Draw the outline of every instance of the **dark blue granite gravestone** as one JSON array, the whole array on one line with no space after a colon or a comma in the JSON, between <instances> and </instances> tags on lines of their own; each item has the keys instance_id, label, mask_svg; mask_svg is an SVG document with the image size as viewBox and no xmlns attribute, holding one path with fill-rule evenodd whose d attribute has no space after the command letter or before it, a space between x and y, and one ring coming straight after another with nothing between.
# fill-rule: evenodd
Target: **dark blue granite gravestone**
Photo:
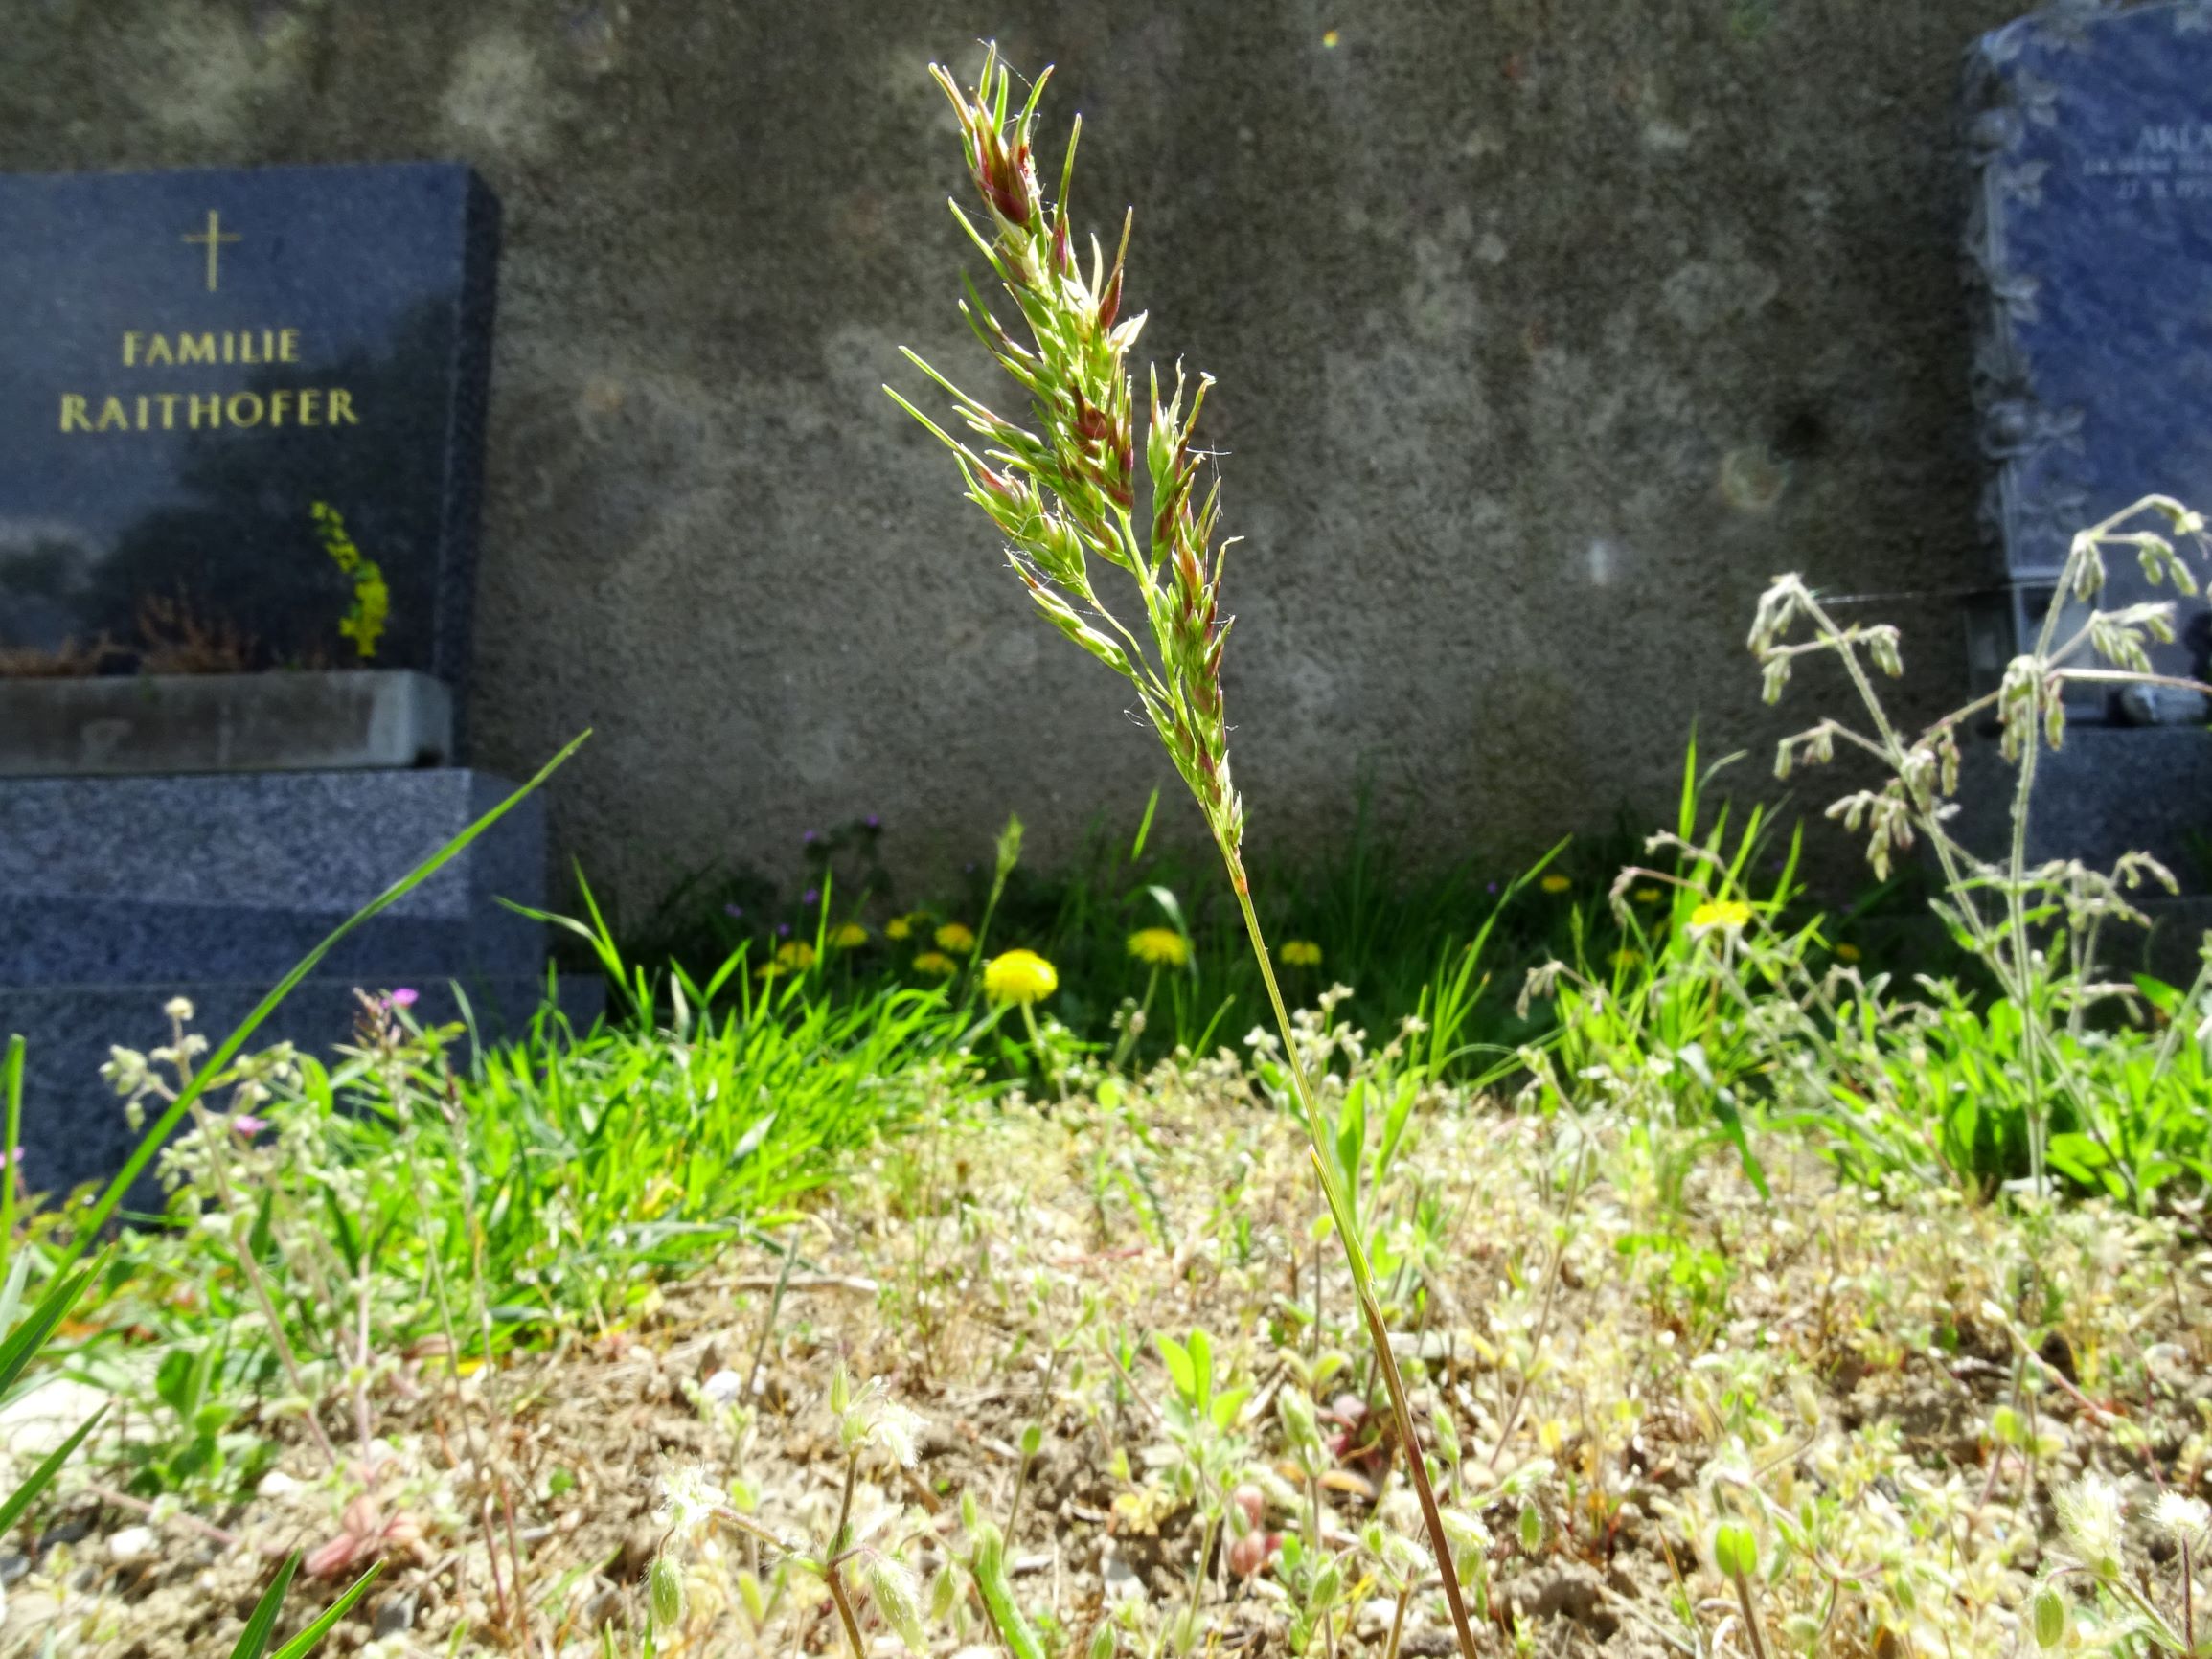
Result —
<instances>
[{"instance_id":1,"label":"dark blue granite gravestone","mask_svg":"<svg viewBox=\"0 0 2212 1659\"><path fill-rule=\"evenodd\" d=\"M496 201L466 166L423 164L0 177L0 671L66 654L108 671L172 667L417 669L461 688L467 662L497 237ZM314 515L317 502L334 511L357 557L349 570Z\"/></svg>"},{"instance_id":2,"label":"dark blue granite gravestone","mask_svg":"<svg viewBox=\"0 0 2212 1659\"><path fill-rule=\"evenodd\" d=\"M2017 599L2018 627L2039 622L2075 533L2156 491L2212 509L2212 0L2162 0L2126 10L2064 4L1984 35L1969 56L1965 102L1974 171L1967 247L1978 303L1973 390L1990 472L1982 520ZM2153 592L2132 560L2116 560L2106 605L2174 596L2170 586ZM2188 675L2201 666L2203 625L2195 637L2154 653L2160 670ZM2182 632L2203 606L2184 605Z\"/></svg>"},{"instance_id":3,"label":"dark blue granite gravestone","mask_svg":"<svg viewBox=\"0 0 2212 1659\"><path fill-rule=\"evenodd\" d=\"M31 696L59 670L142 675L235 670L265 724L283 722L284 688L376 670L425 671L465 689L494 274L497 209L487 189L463 166L401 165L0 179L0 673ZM143 1050L168 1040L164 1005L180 994L196 1005L199 1031L217 1041L322 938L509 793L505 781L463 768L361 768L161 776L20 776L0 780L0 1036L26 1036L25 1169L33 1188L55 1193L115 1170L131 1145L123 1111L97 1073L112 1043ZM538 1006L546 986L543 929L499 904L543 902L543 806L531 800L326 959L262 1034L327 1051L353 1028L358 990L417 989L426 1017L447 1019L461 1007L511 1034ZM148 696L177 681L140 679Z\"/></svg>"}]
</instances>

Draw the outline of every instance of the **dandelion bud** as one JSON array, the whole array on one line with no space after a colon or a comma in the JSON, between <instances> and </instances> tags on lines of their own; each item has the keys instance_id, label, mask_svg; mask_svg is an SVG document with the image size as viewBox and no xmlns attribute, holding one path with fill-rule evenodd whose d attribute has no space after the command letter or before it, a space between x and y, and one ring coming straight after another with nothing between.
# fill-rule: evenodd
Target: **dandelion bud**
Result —
<instances>
[{"instance_id":1,"label":"dandelion bud","mask_svg":"<svg viewBox=\"0 0 2212 1659\"><path fill-rule=\"evenodd\" d=\"M1241 1532L1248 1533L1261 1525L1265 1515L1266 1496L1262 1489L1255 1484L1247 1482L1237 1487L1231 1493L1232 1524L1242 1521Z\"/></svg>"},{"instance_id":2,"label":"dandelion bud","mask_svg":"<svg viewBox=\"0 0 2212 1659\"><path fill-rule=\"evenodd\" d=\"M685 1606L685 1592L681 1575L666 1553L655 1557L649 1573L649 1594L651 1616L656 1628L671 1632L681 1629Z\"/></svg>"},{"instance_id":3,"label":"dandelion bud","mask_svg":"<svg viewBox=\"0 0 2212 1659\"><path fill-rule=\"evenodd\" d=\"M1230 1572L1242 1579L1252 1579L1266 1567L1273 1547L1269 1534L1255 1530L1246 1532L1230 1542L1227 1554L1227 1562Z\"/></svg>"}]
</instances>

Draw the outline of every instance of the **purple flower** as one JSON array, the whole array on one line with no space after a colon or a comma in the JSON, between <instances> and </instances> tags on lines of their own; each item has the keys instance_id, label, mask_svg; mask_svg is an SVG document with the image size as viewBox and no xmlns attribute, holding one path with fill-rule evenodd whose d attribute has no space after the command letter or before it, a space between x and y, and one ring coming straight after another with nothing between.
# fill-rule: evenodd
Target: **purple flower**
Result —
<instances>
[{"instance_id":1,"label":"purple flower","mask_svg":"<svg viewBox=\"0 0 2212 1659\"><path fill-rule=\"evenodd\" d=\"M779 937L788 937L792 931L789 922L778 923L777 932Z\"/></svg>"},{"instance_id":2,"label":"purple flower","mask_svg":"<svg viewBox=\"0 0 2212 1659\"><path fill-rule=\"evenodd\" d=\"M741 907L734 903L726 903L723 908L725 915L734 920L742 920L744 913Z\"/></svg>"},{"instance_id":3,"label":"purple flower","mask_svg":"<svg viewBox=\"0 0 2212 1659\"><path fill-rule=\"evenodd\" d=\"M802 838L804 844L812 845L819 839L819 831L810 829L805 831Z\"/></svg>"},{"instance_id":4,"label":"purple flower","mask_svg":"<svg viewBox=\"0 0 2212 1659\"><path fill-rule=\"evenodd\" d=\"M1497 881L1494 879L1487 884L1487 893L1494 895L1499 891L1499 885Z\"/></svg>"},{"instance_id":5,"label":"purple flower","mask_svg":"<svg viewBox=\"0 0 2212 1659\"><path fill-rule=\"evenodd\" d=\"M878 815L871 813L864 818L864 827L871 830L877 830L880 829L880 820Z\"/></svg>"},{"instance_id":6,"label":"purple flower","mask_svg":"<svg viewBox=\"0 0 2212 1659\"><path fill-rule=\"evenodd\" d=\"M256 1116L241 1113L233 1115L230 1119L230 1125L235 1132L251 1137L268 1126L267 1121Z\"/></svg>"},{"instance_id":7,"label":"purple flower","mask_svg":"<svg viewBox=\"0 0 2212 1659\"><path fill-rule=\"evenodd\" d=\"M820 890L816 888L810 888L803 894L801 902L806 905L815 904L820 899Z\"/></svg>"},{"instance_id":8,"label":"purple flower","mask_svg":"<svg viewBox=\"0 0 2212 1659\"><path fill-rule=\"evenodd\" d=\"M400 988L390 992L387 1000L390 1007L397 1010L409 1009L419 1000L419 994L414 989Z\"/></svg>"}]
</instances>

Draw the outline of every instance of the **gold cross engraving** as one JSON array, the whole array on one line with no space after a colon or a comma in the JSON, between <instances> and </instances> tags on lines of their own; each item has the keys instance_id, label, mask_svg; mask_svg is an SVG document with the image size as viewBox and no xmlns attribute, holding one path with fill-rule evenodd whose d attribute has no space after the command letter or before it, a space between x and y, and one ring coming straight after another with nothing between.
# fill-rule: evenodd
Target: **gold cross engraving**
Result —
<instances>
[{"instance_id":1,"label":"gold cross engraving","mask_svg":"<svg viewBox=\"0 0 2212 1659\"><path fill-rule=\"evenodd\" d=\"M212 292L217 290L218 257L220 244L239 241L241 238L236 233L222 234L219 229L219 215L211 209L207 216L207 226L205 232L198 235L187 234L181 239L188 243L204 243L207 248L207 289Z\"/></svg>"}]
</instances>

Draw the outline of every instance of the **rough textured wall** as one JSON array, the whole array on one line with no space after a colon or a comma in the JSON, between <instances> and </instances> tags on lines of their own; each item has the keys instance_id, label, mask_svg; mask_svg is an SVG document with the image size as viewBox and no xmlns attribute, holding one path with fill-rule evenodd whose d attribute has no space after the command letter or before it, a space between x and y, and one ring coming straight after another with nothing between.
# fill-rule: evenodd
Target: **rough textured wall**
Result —
<instances>
[{"instance_id":1,"label":"rough textured wall","mask_svg":"<svg viewBox=\"0 0 2212 1659\"><path fill-rule=\"evenodd\" d=\"M1108 677L1035 620L937 449L882 398L901 341L981 380L952 307L966 246L942 205L962 181L948 112L922 71L933 57L971 69L990 35L1021 66L1059 63L1049 126L1085 116L1077 216L1106 230L1136 201L1133 301L1152 311L1145 345L1218 374L1210 439L1226 451L1237 633L1228 670L1237 768L1262 849L1342 830L1357 768L1436 845L1517 849L1635 805L1663 810L1694 719L1710 746L1767 742L1742 635L1765 578L1791 566L1853 594L1954 590L1978 580L1950 110L1964 43L2017 10L2013 0L1375 0L1335 11L1308 0L735 4L727 0L21 0L0 55L0 167L22 170L460 156L483 170L507 211L474 692L480 761L520 773L584 724L599 734L558 788L562 846L634 900L708 857L777 858L805 827L874 809L921 859L974 857L1008 808L1023 813L1046 857L1096 808L1132 815L1167 768ZM1960 656L1950 602L1891 605L1941 692Z\"/></svg>"}]
</instances>

